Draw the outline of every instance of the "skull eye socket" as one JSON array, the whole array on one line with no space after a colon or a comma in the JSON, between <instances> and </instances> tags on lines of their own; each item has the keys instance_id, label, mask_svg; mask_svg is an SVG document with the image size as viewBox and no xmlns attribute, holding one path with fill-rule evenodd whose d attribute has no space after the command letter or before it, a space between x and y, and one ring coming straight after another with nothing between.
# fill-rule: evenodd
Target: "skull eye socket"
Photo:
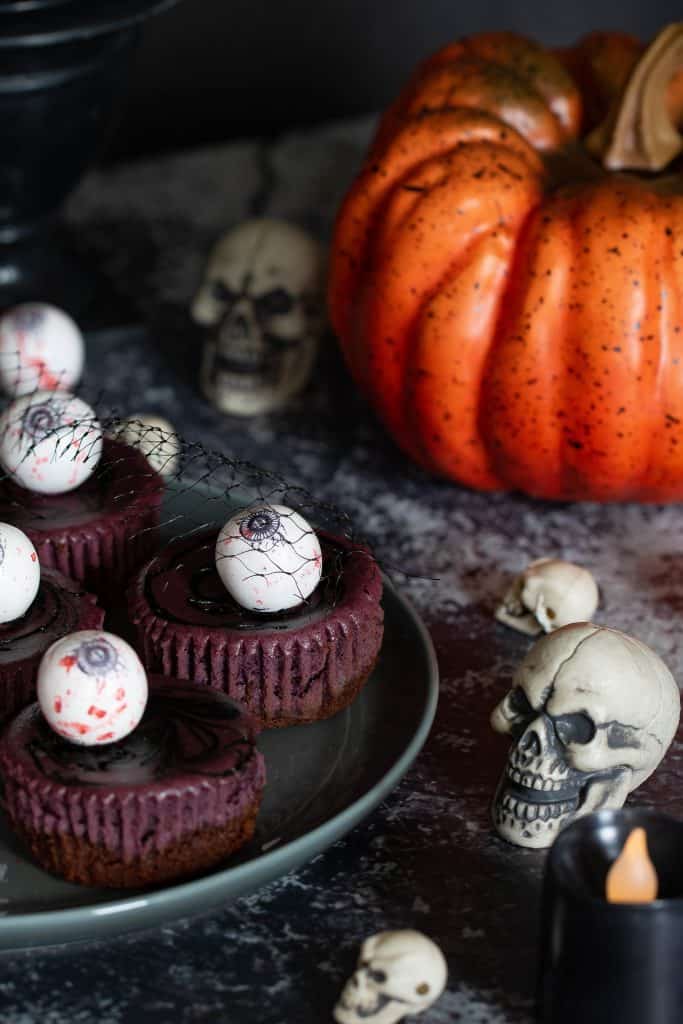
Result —
<instances>
[{"instance_id":1,"label":"skull eye socket","mask_svg":"<svg viewBox=\"0 0 683 1024\"><path fill-rule=\"evenodd\" d=\"M219 302L229 305L234 304L239 296L234 292L220 280L214 280L211 285L211 289L212 297Z\"/></svg>"},{"instance_id":2,"label":"skull eye socket","mask_svg":"<svg viewBox=\"0 0 683 1024\"><path fill-rule=\"evenodd\" d=\"M370 979L379 984L384 984L387 980L387 976L386 972L369 968L367 972Z\"/></svg>"},{"instance_id":3,"label":"skull eye socket","mask_svg":"<svg viewBox=\"0 0 683 1024\"><path fill-rule=\"evenodd\" d=\"M560 741L565 745L575 744L584 745L590 742L595 737L595 725L588 715L580 712L558 717L553 720L555 731Z\"/></svg>"},{"instance_id":4,"label":"skull eye socket","mask_svg":"<svg viewBox=\"0 0 683 1024\"><path fill-rule=\"evenodd\" d=\"M285 289L281 288L276 288L257 298L255 302L258 313L267 317L279 315L283 315L290 312L293 307L293 299Z\"/></svg>"},{"instance_id":5,"label":"skull eye socket","mask_svg":"<svg viewBox=\"0 0 683 1024\"><path fill-rule=\"evenodd\" d=\"M508 726L510 733L513 737L518 737L523 731L528 723L536 714L534 709L524 691L521 687L515 687L510 693L507 699L507 703L506 716L508 720Z\"/></svg>"},{"instance_id":6,"label":"skull eye socket","mask_svg":"<svg viewBox=\"0 0 683 1024\"><path fill-rule=\"evenodd\" d=\"M511 709L515 714L527 717L534 714L534 710L524 690L520 687L515 687L511 692L509 696L509 705Z\"/></svg>"}]
</instances>

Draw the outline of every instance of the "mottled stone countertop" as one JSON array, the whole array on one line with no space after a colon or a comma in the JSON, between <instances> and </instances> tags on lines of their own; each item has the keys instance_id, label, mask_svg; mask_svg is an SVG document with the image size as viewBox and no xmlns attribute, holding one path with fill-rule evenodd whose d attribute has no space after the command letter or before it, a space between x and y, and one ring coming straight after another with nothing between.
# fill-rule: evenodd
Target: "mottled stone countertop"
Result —
<instances>
[{"instance_id":1,"label":"mottled stone countertop","mask_svg":"<svg viewBox=\"0 0 683 1024\"><path fill-rule=\"evenodd\" d=\"M515 850L491 836L488 807L507 745L488 730L487 719L529 642L493 622L490 610L509 577L534 557L555 554L592 566L601 585L602 600L597 619L638 635L662 655L678 678L683 680L683 651L678 623L683 603L683 516L677 507L542 504L516 496L480 495L427 477L396 451L352 388L330 338L313 386L286 414L246 422L218 416L196 390L197 349L186 309L200 276L207 247L220 231L254 211L293 218L325 240L339 197L357 165L372 128L368 121L342 124L268 145L246 142L114 169L88 178L69 204L68 219L124 294L134 301L149 333L135 342L115 332L89 344L89 385L104 384L108 398L124 412L155 410L166 414L184 435L279 470L350 512L380 558L412 574L399 582L431 628L443 680L437 722L423 752L403 782L366 822L302 870L210 915L105 943L3 956L0 969L0 1019L6 1024L194 1024L223 1021L240 1024L323 1024L365 936L386 927L414 926L435 937L449 957L449 990L422 1019L427 1024L526 1024L532 1020L539 890L544 854ZM683 747L677 745L652 781L638 795L639 802L665 804Z\"/></svg>"}]
</instances>

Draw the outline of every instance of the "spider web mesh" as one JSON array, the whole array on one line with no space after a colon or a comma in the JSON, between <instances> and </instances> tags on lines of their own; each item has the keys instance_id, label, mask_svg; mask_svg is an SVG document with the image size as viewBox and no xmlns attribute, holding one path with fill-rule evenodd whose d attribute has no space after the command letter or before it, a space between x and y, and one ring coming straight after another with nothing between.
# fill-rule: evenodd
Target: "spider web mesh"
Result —
<instances>
[{"instance_id":1,"label":"spider web mesh","mask_svg":"<svg viewBox=\"0 0 683 1024\"><path fill-rule=\"evenodd\" d=\"M183 572L188 549L212 566L217 533L235 513L241 541L235 553L220 553L218 559L235 558L242 564L244 578L288 575L301 603L309 601L300 585L307 563L318 557L307 542L311 534L323 530L322 576L317 591L324 590L327 600L334 605L341 592L343 566L353 553L370 551L357 535L350 517L333 503L318 500L309 490L249 461L229 456L172 432L150 413L150 420L125 417L107 407L105 392L88 401L93 414L70 408L70 399L76 392L33 390L8 405L0 419L0 499L7 509L6 518L20 527L28 519L36 530L51 529L56 506L68 508L85 502L96 517L98 501L106 500L125 521L126 511L145 481L152 485L161 478L164 484L159 527L139 525L138 516L131 516L130 544L138 543L143 536L157 547L171 545L178 553L171 563L172 571ZM45 472L58 460L88 468L95 463L87 480L66 494L38 493L20 486L16 476L37 465ZM127 450L120 443L136 448L148 461L131 466ZM263 564L254 573L249 551L257 551ZM235 605L231 612L254 616ZM101 446L98 422L106 439Z\"/></svg>"}]
</instances>

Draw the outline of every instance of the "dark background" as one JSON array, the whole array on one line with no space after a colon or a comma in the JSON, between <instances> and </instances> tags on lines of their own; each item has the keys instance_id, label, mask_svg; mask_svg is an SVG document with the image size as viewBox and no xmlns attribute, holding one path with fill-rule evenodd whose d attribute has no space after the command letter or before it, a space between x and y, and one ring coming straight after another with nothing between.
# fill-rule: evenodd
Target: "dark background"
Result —
<instances>
[{"instance_id":1,"label":"dark background","mask_svg":"<svg viewBox=\"0 0 683 1024\"><path fill-rule=\"evenodd\" d=\"M454 36L489 29L511 29L532 35L549 43L566 43L596 28L622 29L647 39L664 24L683 17L683 8L673 0L555 0L524 2L476 0L336 0L182 0L177 7L146 24L123 114L106 154L112 159L248 135L273 134L291 127L376 109L386 104L418 60Z\"/></svg>"}]
</instances>

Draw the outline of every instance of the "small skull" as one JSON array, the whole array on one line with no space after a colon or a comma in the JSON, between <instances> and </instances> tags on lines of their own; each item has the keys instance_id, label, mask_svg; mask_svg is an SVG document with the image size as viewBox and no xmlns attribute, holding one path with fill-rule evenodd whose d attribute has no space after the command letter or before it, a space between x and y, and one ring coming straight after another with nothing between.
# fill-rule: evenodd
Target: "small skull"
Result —
<instances>
[{"instance_id":1,"label":"small skull","mask_svg":"<svg viewBox=\"0 0 683 1024\"><path fill-rule=\"evenodd\" d=\"M334 1010L334 1017L338 1024L358 1024L369 1021L373 1024L394 1024L406 1015L419 1013L431 1006L442 993L447 982L447 967L445 959L439 947L422 933L411 930L381 932L367 939L362 946L357 969L346 985Z\"/></svg>"},{"instance_id":2,"label":"small skull","mask_svg":"<svg viewBox=\"0 0 683 1024\"><path fill-rule=\"evenodd\" d=\"M192 309L194 320L211 328L204 347L200 377L202 389L211 402L223 412L249 416L271 412L281 408L306 385L312 370L324 322L324 284L325 272L322 246L299 228L283 221L260 219L245 222L222 237L212 251L204 279Z\"/></svg>"},{"instance_id":3,"label":"small skull","mask_svg":"<svg viewBox=\"0 0 683 1024\"><path fill-rule=\"evenodd\" d=\"M523 633L534 636L544 632L549 633L571 623L591 621L598 605L599 595L597 584L589 571L581 567L565 561L545 558L532 562L521 576L516 579L495 614L499 621Z\"/></svg>"},{"instance_id":4,"label":"small skull","mask_svg":"<svg viewBox=\"0 0 683 1024\"><path fill-rule=\"evenodd\" d=\"M152 468L166 478L171 478L177 473L181 446L173 427L165 418L153 414L139 413L126 418L113 433L114 438L138 449L147 459Z\"/></svg>"},{"instance_id":5,"label":"small skull","mask_svg":"<svg viewBox=\"0 0 683 1024\"><path fill-rule=\"evenodd\" d=\"M628 794L645 781L660 763L677 730L680 714L680 696L677 684L663 661L646 645L618 631L588 623L573 623L539 640L520 664L509 692L491 714L493 730L510 736L514 743L494 799L493 820L499 835L513 844L535 849L550 846L560 830L575 818L596 810L621 808Z\"/></svg>"}]
</instances>

